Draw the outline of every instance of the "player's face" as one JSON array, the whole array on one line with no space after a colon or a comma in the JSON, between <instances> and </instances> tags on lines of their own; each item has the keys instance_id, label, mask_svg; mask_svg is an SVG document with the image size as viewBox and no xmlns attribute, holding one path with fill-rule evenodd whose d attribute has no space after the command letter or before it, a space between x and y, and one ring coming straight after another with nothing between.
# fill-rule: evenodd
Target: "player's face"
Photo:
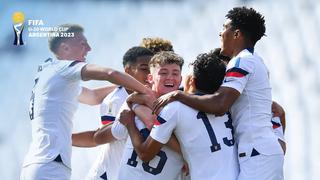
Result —
<instances>
[{"instance_id":1,"label":"player's face","mask_svg":"<svg viewBox=\"0 0 320 180\"><path fill-rule=\"evenodd\" d=\"M180 66L176 64L168 64L164 65L161 65L163 66L158 65L152 69L152 74L149 75L149 79L152 86L152 90L156 91L157 96L160 96L178 89L180 85L182 79Z\"/></svg>"},{"instance_id":2,"label":"player's face","mask_svg":"<svg viewBox=\"0 0 320 180\"><path fill-rule=\"evenodd\" d=\"M149 73L150 73L148 64L152 56L140 56L139 58L138 56L136 63L129 66L126 70L126 72L132 76L136 79L143 84L147 84L147 77Z\"/></svg>"},{"instance_id":3,"label":"player's face","mask_svg":"<svg viewBox=\"0 0 320 180\"><path fill-rule=\"evenodd\" d=\"M84 33L75 33L73 38L68 39L65 43L67 44L68 50L68 58L72 60L85 61L86 59L87 54L91 49L90 45L88 43L86 37L82 34Z\"/></svg>"},{"instance_id":4,"label":"player's face","mask_svg":"<svg viewBox=\"0 0 320 180\"><path fill-rule=\"evenodd\" d=\"M229 19L227 19L223 25L223 28L219 35L221 40L221 54L225 56L232 57L233 49L234 31L233 29L232 31L231 20Z\"/></svg>"}]
</instances>

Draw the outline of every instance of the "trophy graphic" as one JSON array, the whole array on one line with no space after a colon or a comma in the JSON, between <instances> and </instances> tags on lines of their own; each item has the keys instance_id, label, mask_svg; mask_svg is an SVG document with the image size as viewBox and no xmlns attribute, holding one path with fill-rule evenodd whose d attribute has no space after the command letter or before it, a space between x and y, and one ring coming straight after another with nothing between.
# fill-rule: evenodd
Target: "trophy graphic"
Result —
<instances>
[{"instance_id":1,"label":"trophy graphic","mask_svg":"<svg viewBox=\"0 0 320 180\"><path fill-rule=\"evenodd\" d=\"M12 17L13 23L13 27L15 35L15 39L13 44L16 45L22 45L24 44L22 38L22 34L24 27L24 14L21 12L15 12Z\"/></svg>"}]
</instances>

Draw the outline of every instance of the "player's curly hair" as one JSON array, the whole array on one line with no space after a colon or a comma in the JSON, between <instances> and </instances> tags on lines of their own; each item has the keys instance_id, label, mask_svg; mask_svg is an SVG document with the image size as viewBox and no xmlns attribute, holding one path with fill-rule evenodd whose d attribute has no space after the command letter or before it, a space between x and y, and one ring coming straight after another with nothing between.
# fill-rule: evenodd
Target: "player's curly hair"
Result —
<instances>
[{"instance_id":1,"label":"player's curly hair","mask_svg":"<svg viewBox=\"0 0 320 180\"><path fill-rule=\"evenodd\" d=\"M247 38L254 44L264 36L266 31L265 22L264 16L263 16L255 10L253 8L241 7L236 7L232 9L227 13L226 17L231 20L231 26L235 29L239 29L244 35Z\"/></svg>"},{"instance_id":2,"label":"player's curly hair","mask_svg":"<svg viewBox=\"0 0 320 180\"><path fill-rule=\"evenodd\" d=\"M174 51L171 42L168 40L166 40L161 38L155 37L156 38L151 38L147 37L149 38L143 38L141 43L140 46L144 47L149 49L155 53L157 53L163 51Z\"/></svg>"},{"instance_id":3,"label":"player's curly hair","mask_svg":"<svg viewBox=\"0 0 320 180\"><path fill-rule=\"evenodd\" d=\"M156 67L156 65L174 64L180 65L179 66L181 70L184 63L184 62L183 58L171 51L162 51L154 55L151 59L149 63L149 67L151 68Z\"/></svg>"},{"instance_id":4,"label":"player's curly hair","mask_svg":"<svg viewBox=\"0 0 320 180\"><path fill-rule=\"evenodd\" d=\"M135 46L126 51L126 52L123 57L123 67L129 66L135 63L136 63L138 57L147 56L152 56L155 54L150 50L148 49L143 47Z\"/></svg>"},{"instance_id":5,"label":"player's curly hair","mask_svg":"<svg viewBox=\"0 0 320 180\"><path fill-rule=\"evenodd\" d=\"M218 89L222 83L223 79L224 79L226 67L223 61L219 58L220 54L220 49L216 49L207 53L199 54L196 59L191 65L193 65L193 76L195 80L196 89L204 93L211 94L218 90Z\"/></svg>"}]
</instances>

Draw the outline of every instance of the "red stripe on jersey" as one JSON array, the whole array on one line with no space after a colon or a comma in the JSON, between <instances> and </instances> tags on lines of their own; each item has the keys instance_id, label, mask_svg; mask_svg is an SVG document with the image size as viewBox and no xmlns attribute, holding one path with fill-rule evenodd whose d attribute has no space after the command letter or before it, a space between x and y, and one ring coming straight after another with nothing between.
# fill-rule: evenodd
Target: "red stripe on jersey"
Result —
<instances>
[{"instance_id":1,"label":"red stripe on jersey","mask_svg":"<svg viewBox=\"0 0 320 180\"><path fill-rule=\"evenodd\" d=\"M154 123L154 125L161 125L161 124L157 119Z\"/></svg>"},{"instance_id":2,"label":"red stripe on jersey","mask_svg":"<svg viewBox=\"0 0 320 180\"><path fill-rule=\"evenodd\" d=\"M162 118L159 116L158 115L156 122L155 120L154 125L160 125L165 123L166 121Z\"/></svg>"},{"instance_id":3,"label":"red stripe on jersey","mask_svg":"<svg viewBox=\"0 0 320 180\"><path fill-rule=\"evenodd\" d=\"M281 124L271 120L272 125L273 129L279 128L281 125Z\"/></svg>"},{"instance_id":4,"label":"red stripe on jersey","mask_svg":"<svg viewBox=\"0 0 320 180\"><path fill-rule=\"evenodd\" d=\"M279 128L280 126L281 125L275 124L273 124L273 129Z\"/></svg>"},{"instance_id":5,"label":"red stripe on jersey","mask_svg":"<svg viewBox=\"0 0 320 180\"><path fill-rule=\"evenodd\" d=\"M108 124L114 121L110 120L103 120L100 122L104 125Z\"/></svg>"},{"instance_id":6,"label":"red stripe on jersey","mask_svg":"<svg viewBox=\"0 0 320 180\"><path fill-rule=\"evenodd\" d=\"M225 76L228 77L244 77L245 75L241 73L237 72L227 72Z\"/></svg>"}]
</instances>

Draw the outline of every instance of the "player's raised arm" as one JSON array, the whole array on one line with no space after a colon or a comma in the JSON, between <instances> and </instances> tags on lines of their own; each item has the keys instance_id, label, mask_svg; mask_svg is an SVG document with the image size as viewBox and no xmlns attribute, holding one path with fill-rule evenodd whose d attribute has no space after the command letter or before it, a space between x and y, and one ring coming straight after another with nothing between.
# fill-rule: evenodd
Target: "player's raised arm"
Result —
<instances>
[{"instance_id":1,"label":"player's raised arm","mask_svg":"<svg viewBox=\"0 0 320 180\"><path fill-rule=\"evenodd\" d=\"M112 122L111 124L105 125L97 130L93 135L93 139L96 144L99 145L112 142L112 141L116 140L112 134L111 130L112 128Z\"/></svg>"},{"instance_id":2,"label":"player's raised arm","mask_svg":"<svg viewBox=\"0 0 320 180\"><path fill-rule=\"evenodd\" d=\"M160 108L173 101L179 101L191 107L199 110L204 112L211 113L217 115L221 115L225 114L232 105L235 100L240 96L240 93L236 90L232 88L226 87L220 87L218 91L216 92L217 93L200 96L198 96L186 93L178 90L164 95L157 99L157 100L154 105L153 110L154 113L159 111Z\"/></svg>"},{"instance_id":3,"label":"player's raised arm","mask_svg":"<svg viewBox=\"0 0 320 180\"><path fill-rule=\"evenodd\" d=\"M94 140L93 138L96 131L84 131L86 132L73 133L72 136L72 146L79 147L96 147L97 145Z\"/></svg>"},{"instance_id":4,"label":"player's raised arm","mask_svg":"<svg viewBox=\"0 0 320 180\"><path fill-rule=\"evenodd\" d=\"M151 90L147 88L141 83L129 75L110 68L107 68L92 64L88 64L82 68L81 72L81 76L82 80L86 81L89 80L106 80L112 83L116 84L121 85L131 90L146 94L151 94Z\"/></svg>"},{"instance_id":5,"label":"player's raised arm","mask_svg":"<svg viewBox=\"0 0 320 180\"><path fill-rule=\"evenodd\" d=\"M82 88L81 94L78 97L79 102L90 105L97 105L102 103L103 99L117 87L118 86L112 85L110 86L103 87L101 88L93 89L93 90L83 87Z\"/></svg>"}]
</instances>

